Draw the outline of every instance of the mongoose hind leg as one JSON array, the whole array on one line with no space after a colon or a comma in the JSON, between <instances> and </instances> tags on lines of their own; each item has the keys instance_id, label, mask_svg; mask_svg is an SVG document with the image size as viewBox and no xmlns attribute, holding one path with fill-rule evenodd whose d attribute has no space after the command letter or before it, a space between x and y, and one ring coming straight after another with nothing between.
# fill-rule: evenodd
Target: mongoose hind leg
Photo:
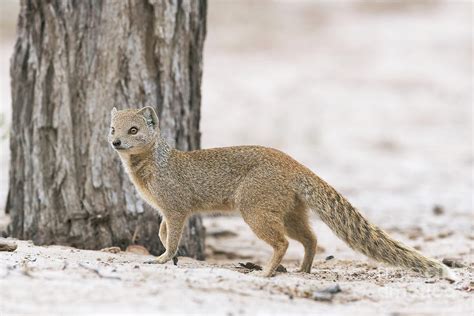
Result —
<instances>
[{"instance_id":1,"label":"mongoose hind leg","mask_svg":"<svg viewBox=\"0 0 474 316\"><path fill-rule=\"evenodd\" d=\"M308 221L308 215L304 205L300 205L302 204L296 206L294 210L286 215L284 223L288 237L289 237L299 242L303 245L304 249L304 258L299 270L299 272L303 272L310 273L314 257L316 253L317 242L317 238L312 229Z\"/></svg>"},{"instance_id":2,"label":"mongoose hind leg","mask_svg":"<svg viewBox=\"0 0 474 316\"><path fill-rule=\"evenodd\" d=\"M272 213L272 210L266 211L261 209L255 209L241 209L242 217L256 235L258 237L273 247L273 255L268 263L260 274L265 277L271 277L281 262L286 252L289 243L285 236L284 231L283 221L278 218L273 217L268 217L268 214Z\"/></svg>"}]
</instances>

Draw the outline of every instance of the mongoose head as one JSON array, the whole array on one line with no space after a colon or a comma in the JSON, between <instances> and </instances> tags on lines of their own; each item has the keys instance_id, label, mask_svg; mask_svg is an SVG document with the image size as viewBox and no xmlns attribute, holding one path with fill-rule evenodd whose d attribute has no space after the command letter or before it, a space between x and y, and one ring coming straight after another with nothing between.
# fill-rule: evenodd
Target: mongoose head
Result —
<instances>
[{"instance_id":1,"label":"mongoose head","mask_svg":"<svg viewBox=\"0 0 474 316\"><path fill-rule=\"evenodd\" d=\"M112 147L118 152L122 154L138 154L150 148L154 143L159 135L158 118L155 111L152 107L147 106L138 110L134 109L118 110L114 107L111 113L111 122L108 140Z\"/></svg>"}]
</instances>

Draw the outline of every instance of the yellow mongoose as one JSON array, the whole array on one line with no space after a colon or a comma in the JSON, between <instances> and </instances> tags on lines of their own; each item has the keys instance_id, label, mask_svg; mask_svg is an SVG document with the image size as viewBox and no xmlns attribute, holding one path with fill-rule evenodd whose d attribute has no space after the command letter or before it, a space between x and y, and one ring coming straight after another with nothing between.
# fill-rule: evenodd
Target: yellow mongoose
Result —
<instances>
[{"instance_id":1,"label":"yellow mongoose","mask_svg":"<svg viewBox=\"0 0 474 316\"><path fill-rule=\"evenodd\" d=\"M288 247L287 236L300 242L304 247L305 252L300 271L310 273L318 241L308 222L308 209L314 210L334 232L352 248L372 258L392 265L410 268L428 275L435 275L454 279L454 274L442 263L424 256L419 252L393 239L381 229L373 225L333 188L304 166L282 152L274 149L256 146L244 146L208 149L185 152L172 149L160 135L157 115L151 106L137 110L131 109L118 111L113 108L109 141L120 157L126 170L141 196L152 206L161 212L163 219L158 233L167 251L155 259L157 263L164 263L172 259L176 253L184 225L188 216L195 212L210 211L238 210L246 222L257 236L273 247L273 256L262 272L262 276L271 276L280 263Z\"/></svg>"}]
</instances>

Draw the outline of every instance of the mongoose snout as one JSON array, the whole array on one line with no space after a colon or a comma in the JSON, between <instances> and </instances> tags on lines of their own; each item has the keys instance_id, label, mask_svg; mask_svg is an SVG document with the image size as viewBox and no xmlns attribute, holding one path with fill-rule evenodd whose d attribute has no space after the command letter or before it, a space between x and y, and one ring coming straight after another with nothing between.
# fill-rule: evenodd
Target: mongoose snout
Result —
<instances>
[{"instance_id":1,"label":"mongoose snout","mask_svg":"<svg viewBox=\"0 0 474 316\"><path fill-rule=\"evenodd\" d=\"M112 143L115 148L116 148L120 147L121 143L121 141L119 140L114 140L116 141L112 141L114 142Z\"/></svg>"}]
</instances>

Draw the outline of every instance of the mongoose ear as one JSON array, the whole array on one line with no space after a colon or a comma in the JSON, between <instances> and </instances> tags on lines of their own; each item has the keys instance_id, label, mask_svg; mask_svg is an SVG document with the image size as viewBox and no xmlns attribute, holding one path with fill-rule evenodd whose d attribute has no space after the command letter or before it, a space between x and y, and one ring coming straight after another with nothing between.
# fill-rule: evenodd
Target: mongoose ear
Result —
<instances>
[{"instance_id":1,"label":"mongoose ear","mask_svg":"<svg viewBox=\"0 0 474 316\"><path fill-rule=\"evenodd\" d=\"M115 115L117 112L116 106L115 108L114 106L111 112L111 115L112 117L115 116Z\"/></svg>"},{"instance_id":2,"label":"mongoose ear","mask_svg":"<svg viewBox=\"0 0 474 316\"><path fill-rule=\"evenodd\" d=\"M158 126L158 118L156 113L152 106L147 106L143 108L139 110L138 110L137 114L141 115L145 118L148 125L154 127L154 128Z\"/></svg>"}]
</instances>

